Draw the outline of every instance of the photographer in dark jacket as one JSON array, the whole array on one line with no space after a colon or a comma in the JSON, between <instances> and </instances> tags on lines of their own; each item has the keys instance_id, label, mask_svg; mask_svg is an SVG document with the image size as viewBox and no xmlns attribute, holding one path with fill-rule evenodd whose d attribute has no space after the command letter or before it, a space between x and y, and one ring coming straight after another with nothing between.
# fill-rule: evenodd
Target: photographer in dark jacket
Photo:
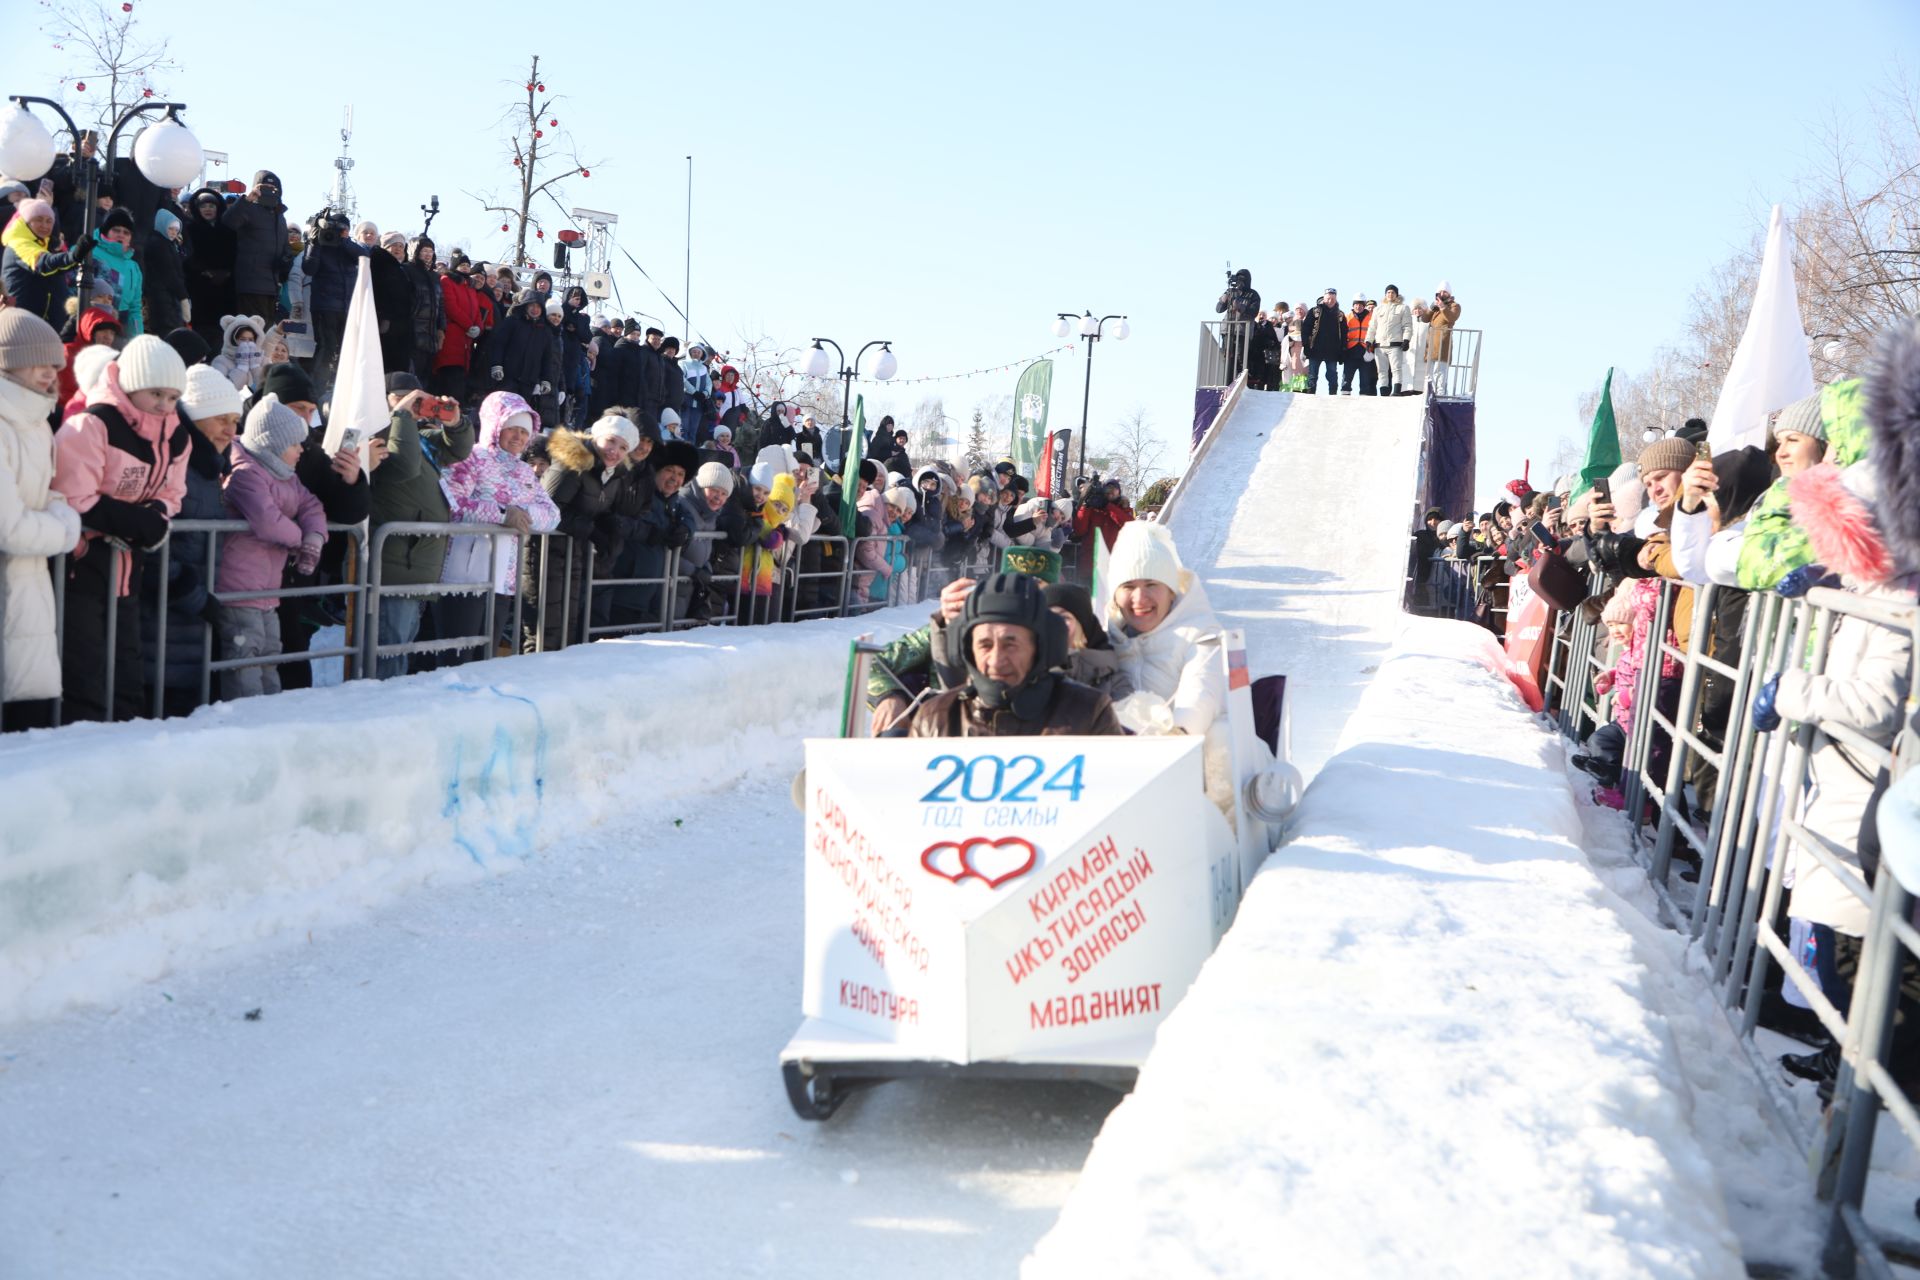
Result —
<instances>
[{"instance_id":1,"label":"photographer in dark jacket","mask_svg":"<svg viewBox=\"0 0 1920 1280\"><path fill-rule=\"evenodd\" d=\"M221 218L222 225L235 232L236 254L233 276L237 313L259 315L269 320L277 314L278 290L289 264L288 233L280 180L272 171L262 170L255 173L252 187L244 197L230 204Z\"/></svg>"},{"instance_id":2,"label":"photographer in dark jacket","mask_svg":"<svg viewBox=\"0 0 1920 1280\"><path fill-rule=\"evenodd\" d=\"M226 204L220 193L208 186L195 191L188 202L185 227L187 295L191 304L191 325L209 345L217 348L221 340L220 319L235 312L234 270L238 240L233 230L220 222Z\"/></svg>"},{"instance_id":3,"label":"photographer in dark jacket","mask_svg":"<svg viewBox=\"0 0 1920 1280\"><path fill-rule=\"evenodd\" d=\"M1239 376L1251 334L1251 328L1260 310L1260 294L1252 287L1250 270L1240 269L1229 274L1228 287L1216 302L1216 310L1228 322L1224 327L1223 339L1227 357L1227 378L1230 382Z\"/></svg>"}]
</instances>

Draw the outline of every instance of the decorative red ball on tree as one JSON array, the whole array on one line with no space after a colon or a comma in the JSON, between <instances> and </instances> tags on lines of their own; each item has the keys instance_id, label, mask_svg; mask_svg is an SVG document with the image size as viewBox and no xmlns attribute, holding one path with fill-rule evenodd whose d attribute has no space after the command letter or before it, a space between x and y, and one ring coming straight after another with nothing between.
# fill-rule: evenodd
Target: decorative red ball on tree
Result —
<instances>
[{"instance_id":1,"label":"decorative red ball on tree","mask_svg":"<svg viewBox=\"0 0 1920 1280\"><path fill-rule=\"evenodd\" d=\"M508 224L502 224L500 228L501 232L505 232L509 230Z\"/></svg>"},{"instance_id":2,"label":"decorative red ball on tree","mask_svg":"<svg viewBox=\"0 0 1920 1280\"><path fill-rule=\"evenodd\" d=\"M543 137L543 131L536 129L533 134L533 137L537 139Z\"/></svg>"},{"instance_id":3,"label":"decorative red ball on tree","mask_svg":"<svg viewBox=\"0 0 1920 1280\"><path fill-rule=\"evenodd\" d=\"M143 98L152 98L155 92L150 88L143 89Z\"/></svg>"},{"instance_id":4,"label":"decorative red ball on tree","mask_svg":"<svg viewBox=\"0 0 1920 1280\"><path fill-rule=\"evenodd\" d=\"M536 87L538 92L545 92L545 87L544 83L539 83Z\"/></svg>"},{"instance_id":5,"label":"decorative red ball on tree","mask_svg":"<svg viewBox=\"0 0 1920 1280\"><path fill-rule=\"evenodd\" d=\"M531 82L526 87L528 92L534 92L534 86Z\"/></svg>"},{"instance_id":6,"label":"decorative red ball on tree","mask_svg":"<svg viewBox=\"0 0 1920 1280\"><path fill-rule=\"evenodd\" d=\"M131 13L133 8L132 2L123 2L121 8L124 13Z\"/></svg>"},{"instance_id":7,"label":"decorative red ball on tree","mask_svg":"<svg viewBox=\"0 0 1920 1280\"><path fill-rule=\"evenodd\" d=\"M86 84L83 82L77 82L75 88L77 92L86 92Z\"/></svg>"},{"instance_id":8,"label":"decorative red ball on tree","mask_svg":"<svg viewBox=\"0 0 1920 1280\"><path fill-rule=\"evenodd\" d=\"M549 127L557 127L558 123L557 118L552 118L549 122Z\"/></svg>"},{"instance_id":9,"label":"decorative red ball on tree","mask_svg":"<svg viewBox=\"0 0 1920 1280\"><path fill-rule=\"evenodd\" d=\"M518 157L516 157L513 162L516 167L520 167L522 163L521 159Z\"/></svg>"},{"instance_id":10,"label":"decorative red ball on tree","mask_svg":"<svg viewBox=\"0 0 1920 1280\"><path fill-rule=\"evenodd\" d=\"M536 232L536 239L544 239L544 231L537 229Z\"/></svg>"},{"instance_id":11,"label":"decorative red ball on tree","mask_svg":"<svg viewBox=\"0 0 1920 1280\"><path fill-rule=\"evenodd\" d=\"M580 171L580 176L585 177L590 177L590 170L583 168Z\"/></svg>"}]
</instances>

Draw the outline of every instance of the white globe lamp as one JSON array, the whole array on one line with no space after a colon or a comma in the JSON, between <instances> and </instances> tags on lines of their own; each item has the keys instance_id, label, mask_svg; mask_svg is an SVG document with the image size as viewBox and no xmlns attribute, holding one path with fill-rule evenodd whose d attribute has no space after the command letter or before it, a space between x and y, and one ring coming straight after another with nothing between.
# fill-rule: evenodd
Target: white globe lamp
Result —
<instances>
[{"instance_id":1,"label":"white globe lamp","mask_svg":"<svg viewBox=\"0 0 1920 1280\"><path fill-rule=\"evenodd\" d=\"M30 111L16 103L8 103L0 112L0 173L23 183L35 182L51 170L55 154L54 138Z\"/></svg>"},{"instance_id":2,"label":"white globe lamp","mask_svg":"<svg viewBox=\"0 0 1920 1280\"><path fill-rule=\"evenodd\" d=\"M816 343L808 356L805 370L808 377L815 378L825 378L832 373L830 354L820 344Z\"/></svg>"},{"instance_id":3,"label":"white globe lamp","mask_svg":"<svg viewBox=\"0 0 1920 1280\"><path fill-rule=\"evenodd\" d=\"M1055 321L1051 327L1053 335L1057 338L1066 339L1073 331L1072 323L1069 317L1061 316Z\"/></svg>"},{"instance_id":4,"label":"white globe lamp","mask_svg":"<svg viewBox=\"0 0 1920 1280\"><path fill-rule=\"evenodd\" d=\"M872 375L874 380L883 382L892 379L897 371L897 359L890 349L883 348L877 355L874 361Z\"/></svg>"},{"instance_id":5,"label":"white globe lamp","mask_svg":"<svg viewBox=\"0 0 1920 1280\"><path fill-rule=\"evenodd\" d=\"M158 187L169 190L181 188L191 183L204 167L204 152L196 138L184 125L169 117L144 128L134 142L133 157L138 170Z\"/></svg>"}]
</instances>

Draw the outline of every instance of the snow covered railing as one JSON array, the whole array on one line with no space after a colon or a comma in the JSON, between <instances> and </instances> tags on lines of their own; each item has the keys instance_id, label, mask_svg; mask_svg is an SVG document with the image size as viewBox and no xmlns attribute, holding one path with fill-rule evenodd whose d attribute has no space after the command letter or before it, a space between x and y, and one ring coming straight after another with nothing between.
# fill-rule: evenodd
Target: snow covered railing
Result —
<instances>
[{"instance_id":1,"label":"snow covered railing","mask_svg":"<svg viewBox=\"0 0 1920 1280\"><path fill-rule=\"evenodd\" d=\"M1878 629L1894 651L1905 648L1906 675L1848 669L1833 676L1842 683L1892 681L1847 703L1858 708L1884 697L1901 718L1912 716L1919 608L1913 601L1816 587L1797 597L1661 580L1647 635L1656 639L1631 691L1635 711L1620 767L1620 796L1639 856L1671 926L1688 934L1728 1010L1738 1012L1737 1029L1785 1124L1819 1169L1818 1193L1834 1202L1826 1264L1835 1274L1852 1274L1854 1253L1884 1247L1896 1259L1920 1265L1920 1242L1871 1230L1860 1213L1874 1116L1883 1105L1920 1150L1920 1116L1889 1070L1896 1008L1905 1021L1920 1015L1900 998L1901 953L1920 945L1910 924L1912 884L1879 873L1856 839L1837 838L1832 822L1813 824L1810 763L1823 748L1835 747L1824 767L1851 770L1865 786L1884 787L1897 762L1882 733L1814 714L1788 728L1762 728L1753 710L1756 696L1790 670L1824 683L1836 626ZM1778 1083L1778 1065L1754 1040L1774 967L1840 1049L1830 1117L1811 1128ZM1827 991L1775 924L1787 905L1788 869L1802 882L1821 875L1864 925L1857 980L1849 990ZM1575 617L1555 655L1558 716L1564 732L1577 739L1601 723L1603 699L1593 694L1602 629ZM1728 629L1736 611L1744 611L1739 647L1733 655L1709 655L1717 621ZM1891 838L1911 839L1910 812L1882 807L1881 827ZM1671 883L1675 855L1699 867L1695 884ZM1671 631L1683 599L1693 610L1686 644ZM1849 819L1845 833L1874 833ZM1714 683L1731 694L1709 699Z\"/></svg>"}]
</instances>

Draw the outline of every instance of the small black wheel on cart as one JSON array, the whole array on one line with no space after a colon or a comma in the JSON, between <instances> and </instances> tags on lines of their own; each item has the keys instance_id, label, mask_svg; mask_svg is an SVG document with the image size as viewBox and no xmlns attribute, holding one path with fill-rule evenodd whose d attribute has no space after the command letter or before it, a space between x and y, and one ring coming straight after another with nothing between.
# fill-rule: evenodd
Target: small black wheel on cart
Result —
<instances>
[{"instance_id":1,"label":"small black wheel on cart","mask_svg":"<svg viewBox=\"0 0 1920 1280\"><path fill-rule=\"evenodd\" d=\"M830 1075L799 1063L790 1061L782 1064L783 1077L790 1104L800 1119L817 1122L829 1119L848 1094Z\"/></svg>"}]
</instances>

